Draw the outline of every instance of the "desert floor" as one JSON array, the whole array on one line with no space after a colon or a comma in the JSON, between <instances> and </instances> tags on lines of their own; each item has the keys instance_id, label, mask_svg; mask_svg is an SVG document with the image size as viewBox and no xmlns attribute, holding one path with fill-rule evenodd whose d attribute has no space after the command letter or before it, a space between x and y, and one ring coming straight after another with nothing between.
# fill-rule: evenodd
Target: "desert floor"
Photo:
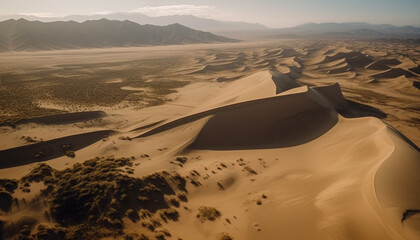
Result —
<instances>
[{"instance_id":1,"label":"desert floor","mask_svg":"<svg viewBox=\"0 0 420 240\"><path fill-rule=\"evenodd\" d=\"M401 41L374 41L271 40L267 41L224 44L8 53L0 53L0 225L6 240L25 236L78 239L110 238L137 239L420 239L420 152L420 46Z\"/></svg>"}]
</instances>

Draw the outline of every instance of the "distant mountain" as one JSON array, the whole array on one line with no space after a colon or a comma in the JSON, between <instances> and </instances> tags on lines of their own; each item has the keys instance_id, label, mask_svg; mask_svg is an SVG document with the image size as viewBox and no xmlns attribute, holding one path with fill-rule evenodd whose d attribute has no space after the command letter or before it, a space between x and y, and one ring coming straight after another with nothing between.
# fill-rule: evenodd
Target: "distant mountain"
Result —
<instances>
[{"instance_id":1,"label":"distant mountain","mask_svg":"<svg viewBox=\"0 0 420 240\"><path fill-rule=\"evenodd\" d=\"M400 27L388 24L375 25L361 22L352 22L348 23L310 23L291 28L276 29L276 36L280 37L284 36L305 37L311 36L312 37L343 38L420 38L420 28L409 26Z\"/></svg>"},{"instance_id":2,"label":"distant mountain","mask_svg":"<svg viewBox=\"0 0 420 240\"><path fill-rule=\"evenodd\" d=\"M16 51L85 48L115 47L132 46L157 45L185 44L198 43L232 42L236 40L192 29L179 24L173 24L166 26L142 25L129 21L120 21L103 19L97 20L91 20L80 23L73 21L44 22L36 21L29 21L24 19L14 20L13 19L0 22L0 51Z\"/></svg>"},{"instance_id":3,"label":"distant mountain","mask_svg":"<svg viewBox=\"0 0 420 240\"><path fill-rule=\"evenodd\" d=\"M164 26L176 23L195 29L204 31L215 32L244 31L242 30L259 30L268 29L264 25L253 23L226 21L220 21L212 19L202 18L190 15L172 15L168 16L152 17L139 13L120 12L118 13L87 15L73 15L55 18L45 17L39 17L28 15L16 15L0 16L0 20L15 19L24 18L30 20L37 20L45 22L60 21L70 21L83 22L89 20L98 20L103 18L122 21L127 20L141 24L148 24Z\"/></svg>"}]
</instances>

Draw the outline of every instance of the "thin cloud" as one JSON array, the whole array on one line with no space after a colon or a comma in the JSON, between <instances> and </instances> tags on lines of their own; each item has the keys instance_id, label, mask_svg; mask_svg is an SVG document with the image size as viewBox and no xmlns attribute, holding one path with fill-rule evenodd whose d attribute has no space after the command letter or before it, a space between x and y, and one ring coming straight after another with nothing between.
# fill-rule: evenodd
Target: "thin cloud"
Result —
<instances>
[{"instance_id":1,"label":"thin cloud","mask_svg":"<svg viewBox=\"0 0 420 240\"><path fill-rule=\"evenodd\" d=\"M95 15L109 15L114 13L118 13L114 11L99 11L101 12L96 12L92 14Z\"/></svg>"},{"instance_id":2,"label":"thin cloud","mask_svg":"<svg viewBox=\"0 0 420 240\"><path fill-rule=\"evenodd\" d=\"M18 15L24 15L29 16L42 17L46 18L51 17L49 18L56 17L62 17L62 15L59 15L55 13L18 13Z\"/></svg>"},{"instance_id":3,"label":"thin cloud","mask_svg":"<svg viewBox=\"0 0 420 240\"><path fill-rule=\"evenodd\" d=\"M192 15L206 17L211 16L213 11L215 10L215 6L199 5L169 5L165 6L157 6L155 7L147 6L135 9L129 12L141 13L146 15L155 17L159 16L178 15Z\"/></svg>"}]
</instances>

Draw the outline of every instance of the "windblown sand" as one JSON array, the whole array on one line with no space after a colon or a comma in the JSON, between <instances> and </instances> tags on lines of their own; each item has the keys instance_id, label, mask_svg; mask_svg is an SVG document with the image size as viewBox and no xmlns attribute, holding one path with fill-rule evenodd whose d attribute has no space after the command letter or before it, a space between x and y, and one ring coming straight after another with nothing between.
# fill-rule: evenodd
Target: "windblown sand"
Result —
<instances>
[{"instance_id":1,"label":"windblown sand","mask_svg":"<svg viewBox=\"0 0 420 240\"><path fill-rule=\"evenodd\" d=\"M1 72L33 69L34 59L46 66L51 64L51 57L69 55L60 64L72 64L83 56L89 56L86 61L103 61L104 56L116 67L123 61L135 61L140 53L145 58L183 56L183 66L174 65L170 70L173 75L160 76L156 71L148 78L154 81L160 77L189 81L188 85L177 88L175 93L165 93L165 103L157 106L131 106L116 108L100 105L87 107L84 113L66 113L17 121L15 128L3 125L0 135L0 178L15 179L15 183L0 181L6 201L0 211L0 226L6 239L22 236L41 236L43 232L53 239L65 236L69 238L176 239L420 239L420 152L416 144L420 144L420 89L415 85L419 80L420 47L397 43L285 41L271 42L144 48L131 49L135 54L120 49L102 50L88 50L10 54ZM156 94L152 88L139 88L135 85L125 85L125 77L112 75L102 80L107 84L120 84L125 91ZM95 195L93 191L100 183L106 168L108 178L102 184L109 192ZM62 210L68 201L76 209L86 209L87 216ZM62 102L49 99L48 104L59 110ZM85 199L98 201L99 210ZM91 184L77 179L91 179Z\"/></svg>"}]
</instances>

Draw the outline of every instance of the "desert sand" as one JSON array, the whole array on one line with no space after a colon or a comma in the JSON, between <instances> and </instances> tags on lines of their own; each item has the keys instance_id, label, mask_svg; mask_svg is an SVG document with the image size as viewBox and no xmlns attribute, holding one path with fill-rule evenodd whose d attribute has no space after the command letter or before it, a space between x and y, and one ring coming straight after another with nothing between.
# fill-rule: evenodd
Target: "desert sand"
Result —
<instances>
[{"instance_id":1,"label":"desert sand","mask_svg":"<svg viewBox=\"0 0 420 240\"><path fill-rule=\"evenodd\" d=\"M2 114L13 120L13 125L5 121L0 128L0 177L14 181L0 181L4 201L0 213L0 224L5 239L46 234L51 238L96 239L309 239L420 239L420 151L420 96L419 81L420 47L402 43L350 41L275 41L249 43L134 48L126 49L53 51L26 53L3 53L0 62L2 76L13 74L26 78L25 86L34 89L46 82L32 80L35 73L61 67L60 77L52 70L51 74L62 80L72 79L65 70L71 67L87 79L105 69L115 69L92 80L96 86L85 85L81 90L74 86L74 97L85 96L92 104L83 106L78 99L67 97L39 97L27 120L9 109L2 109ZM142 69L135 81L123 72L147 61L159 64L161 57L177 61ZM108 104L95 95L105 94L109 85L121 90L117 103ZM185 83L168 87L151 85L161 79L169 79ZM3 90L13 87L2 79ZM56 81L57 86L70 87L64 82Z\"/></svg>"}]
</instances>

